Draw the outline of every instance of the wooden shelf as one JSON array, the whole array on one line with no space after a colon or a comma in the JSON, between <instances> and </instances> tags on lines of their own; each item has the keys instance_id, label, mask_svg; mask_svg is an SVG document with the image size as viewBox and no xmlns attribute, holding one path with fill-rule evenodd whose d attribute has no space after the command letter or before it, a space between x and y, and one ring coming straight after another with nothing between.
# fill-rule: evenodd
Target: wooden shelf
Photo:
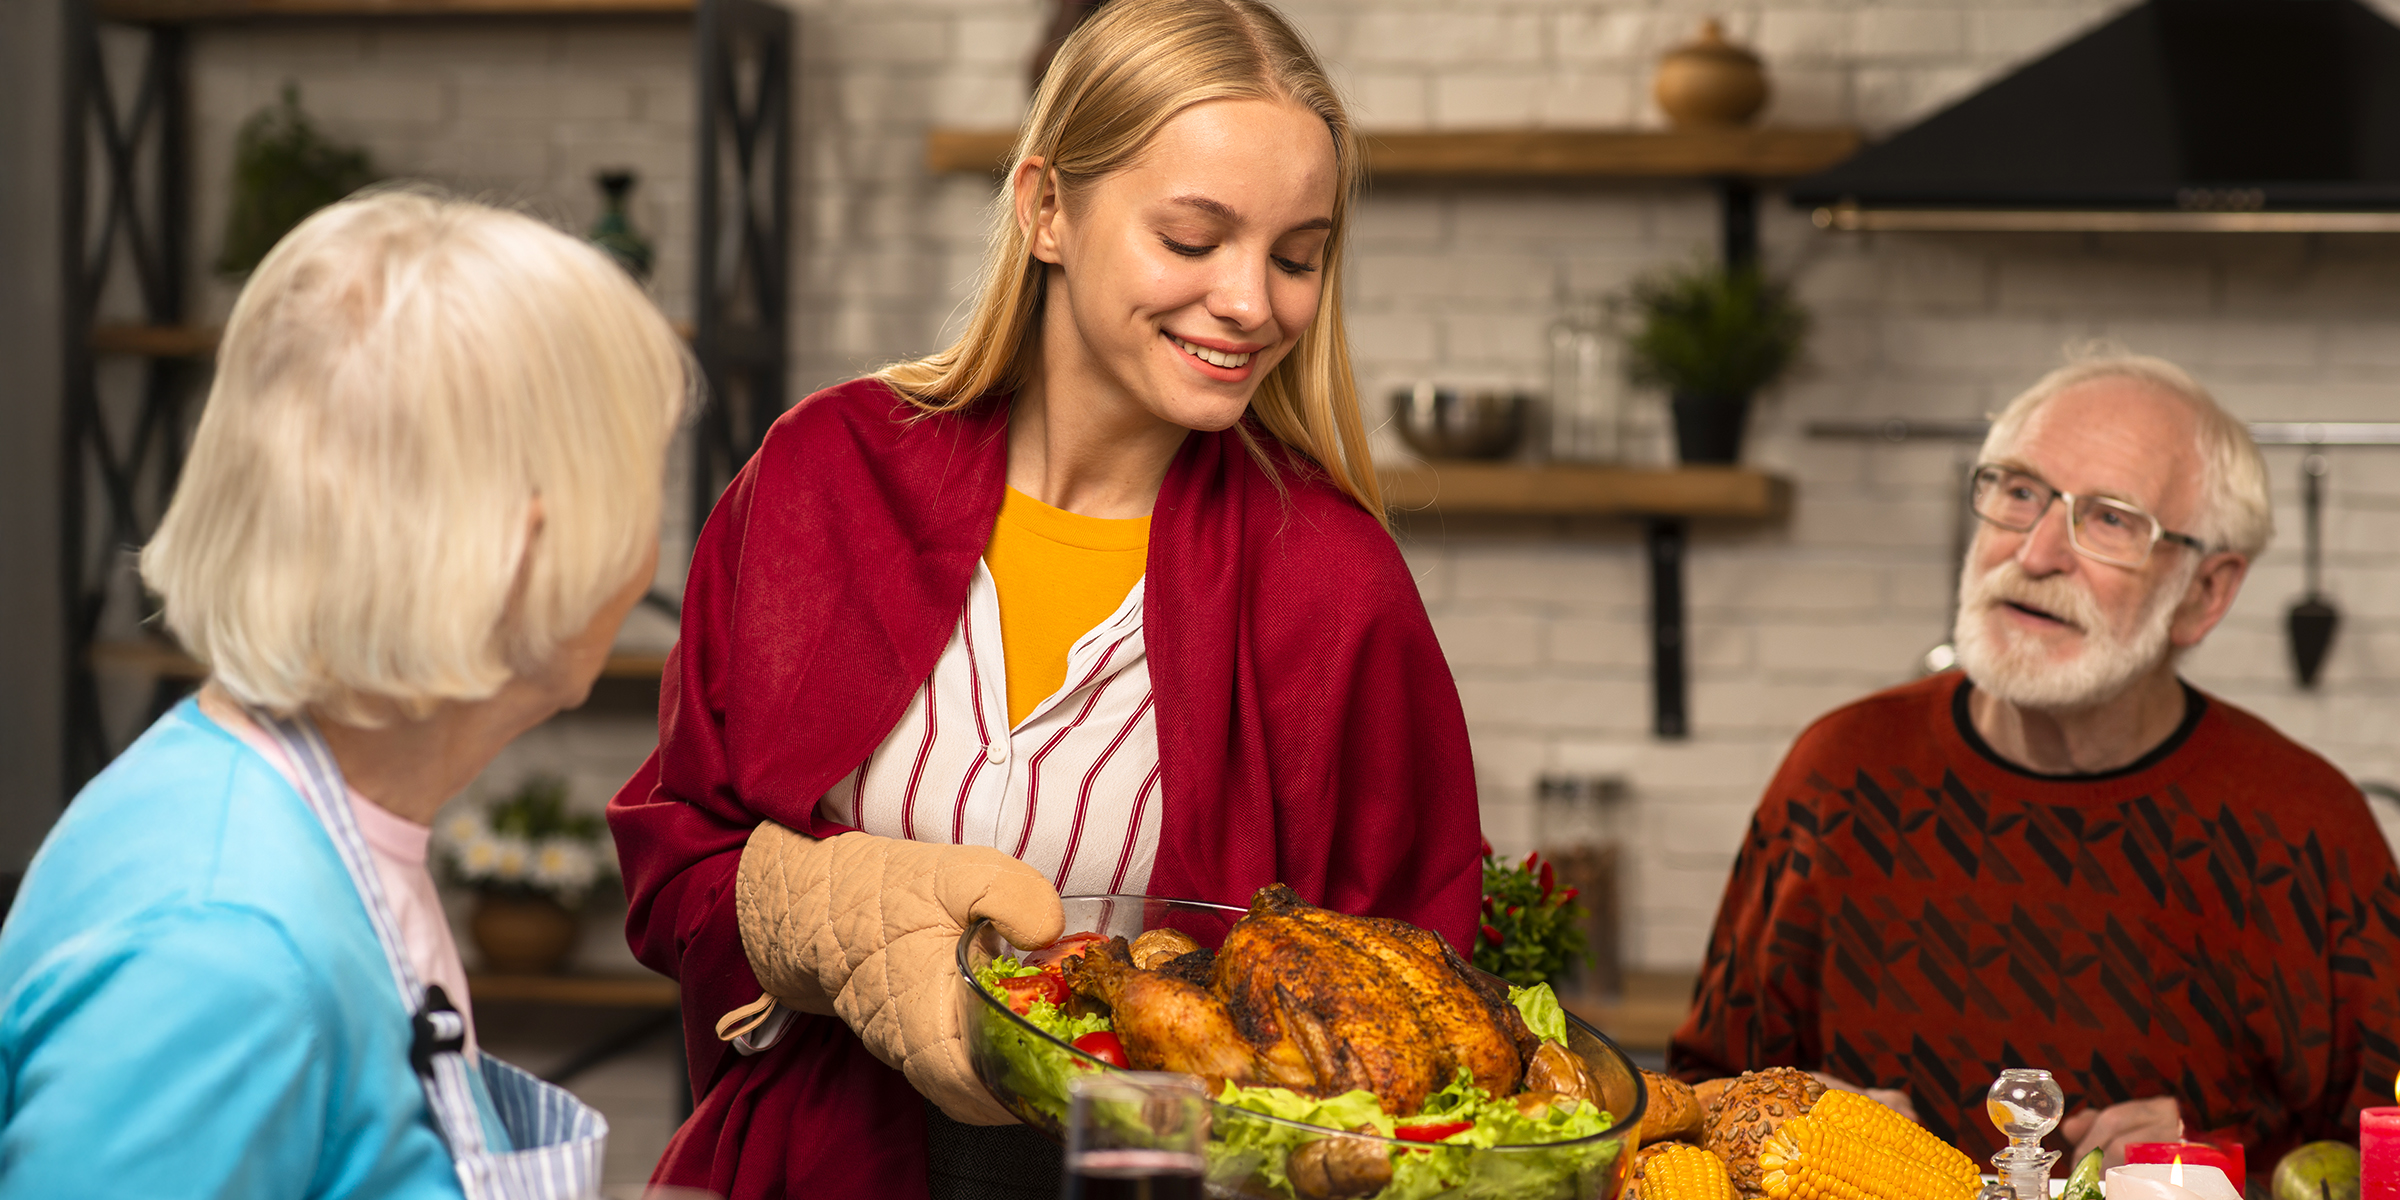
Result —
<instances>
[{"instance_id":1,"label":"wooden shelf","mask_svg":"<svg viewBox=\"0 0 2400 1200\"><path fill-rule=\"evenodd\" d=\"M131 324L101 324L95 326L88 341L89 348L96 353L158 358L207 358L213 356L223 331L219 326L154 326ZM695 337L696 329L692 322L678 320L670 323L678 334L688 342Z\"/></svg>"},{"instance_id":2,"label":"wooden shelf","mask_svg":"<svg viewBox=\"0 0 2400 1200\"><path fill-rule=\"evenodd\" d=\"M530 975L472 972L468 978L469 993L477 1005L492 1002L521 1002L593 1007L674 1008L680 1004L680 989L676 982L659 975Z\"/></svg>"},{"instance_id":3,"label":"wooden shelf","mask_svg":"<svg viewBox=\"0 0 2400 1200\"><path fill-rule=\"evenodd\" d=\"M1361 135L1364 164L1371 180L1422 179L1596 179L1791 178L1813 173L1849 158L1862 145L1859 132L1848 128L1769 128L1714 130L1589 130L1365 131ZM1014 143L1016 131L936 129L926 135L926 165L933 173L998 172Z\"/></svg>"},{"instance_id":4,"label":"wooden shelf","mask_svg":"<svg viewBox=\"0 0 2400 1200\"><path fill-rule=\"evenodd\" d=\"M177 648L160 641L145 638L125 641L103 641L92 644L92 663L96 668L127 670L165 678L197 681L206 677L207 671L199 662ZM666 655L662 652L616 652L608 658L601 672L603 678L657 680L663 672Z\"/></svg>"},{"instance_id":5,"label":"wooden shelf","mask_svg":"<svg viewBox=\"0 0 2400 1200\"><path fill-rule=\"evenodd\" d=\"M95 11L104 20L157 24L172 24L300 18L614 17L689 16L696 10L696 0L96 0Z\"/></svg>"},{"instance_id":6,"label":"wooden shelf","mask_svg":"<svg viewBox=\"0 0 2400 1200\"><path fill-rule=\"evenodd\" d=\"M1788 479L1740 467L1689 466L1664 469L1563 466L1527 466L1479 462L1449 461L1379 471L1384 499L1398 514L1545 516L1594 515L1598 516L1768 519L1788 510L1792 490Z\"/></svg>"}]
</instances>

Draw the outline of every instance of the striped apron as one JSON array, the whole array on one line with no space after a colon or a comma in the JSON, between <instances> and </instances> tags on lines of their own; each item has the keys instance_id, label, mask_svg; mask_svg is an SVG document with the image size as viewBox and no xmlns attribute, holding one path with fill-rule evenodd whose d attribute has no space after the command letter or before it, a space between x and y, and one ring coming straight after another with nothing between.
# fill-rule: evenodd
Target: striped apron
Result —
<instances>
[{"instance_id":1,"label":"striped apron","mask_svg":"<svg viewBox=\"0 0 2400 1200\"><path fill-rule=\"evenodd\" d=\"M285 722L253 708L251 719L280 745L299 773L302 797L325 828L365 906L405 1008L414 1013L411 1059L423 1084L437 1128L450 1150L466 1200L584 1200L598 1195L607 1127L604 1117L566 1091L484 1053L471 1068L464 1057L465 1021L440 987L422 985L404 951L396 922L368 853L337 764L317 728L304 718ZM469 1071L477 1069L513 1149L495 1151L487 1145Z\"/></svg>"}]
</instances>

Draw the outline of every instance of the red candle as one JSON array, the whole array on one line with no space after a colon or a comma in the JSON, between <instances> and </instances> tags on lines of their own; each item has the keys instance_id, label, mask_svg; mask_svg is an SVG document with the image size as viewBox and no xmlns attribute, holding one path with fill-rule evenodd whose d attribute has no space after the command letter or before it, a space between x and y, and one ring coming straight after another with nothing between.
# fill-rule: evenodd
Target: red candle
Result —
<instances>
[{"instance_id":1,"label":"red candle","mask_svg":"<svg viewBox=\"0 0 2400 1200\"><path fill-rule=\"evenodd\" d=\"M2131 1164L2169 1164L2177 1162L2215 1167L2222 1171L2238 1190L2244 1187L2246 1160L2245 1149L2237 1142L2187 1142L2134 1143L2126 1146L2126 1163Z\"/></svg>"},{"instance_id":2,"label":"red candle","mask_svg":"<svg viewBox=\"0 0 2400 1200\"><path fill-rule=\"evenodd\" d=\"M2361 1200L2400 1200L2400 1107L2379 1107L2362 1110L2360 1122L2361 1168Z\"/></svg>"}]
</instances>

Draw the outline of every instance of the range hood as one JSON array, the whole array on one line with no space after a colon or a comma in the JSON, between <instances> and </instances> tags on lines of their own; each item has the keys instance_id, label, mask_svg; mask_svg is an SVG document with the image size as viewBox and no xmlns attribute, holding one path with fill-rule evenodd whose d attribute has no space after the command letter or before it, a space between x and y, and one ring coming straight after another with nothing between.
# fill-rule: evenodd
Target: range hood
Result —
<instances>
[{"instance_id":1,"label":"range hood","mask_svg":"<svg viewBox=\"0 0 2400 1200\"><path fill-rule=\"evenodd\" d=\"M1796 205L1815 208L1818 225L1836 229L2400 232L2400 27L2357 0L2145 0L2097 29L1846 162L1795 183L1788 194Z\"/></svg>"}]
</instances>

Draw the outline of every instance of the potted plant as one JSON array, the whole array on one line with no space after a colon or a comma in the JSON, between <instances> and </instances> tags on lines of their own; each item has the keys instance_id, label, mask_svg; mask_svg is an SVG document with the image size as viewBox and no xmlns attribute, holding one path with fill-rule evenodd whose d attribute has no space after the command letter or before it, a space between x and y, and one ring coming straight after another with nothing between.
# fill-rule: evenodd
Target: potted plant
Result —
<instances>
[{"instance_id":1,"label":"potted plant","mask_svg":"<svg viewBox=\"0 0 2400 1200\"><path fill-rule=\"evenodd\" d=\"M1769 278L1754 266L1725 267L1711 262L1657 272L1634 283L1624 301L1635 319L1626 344L1626 368L1629 381L1669 392L1679 458L1684 463L1733 463L1739 460L1741 442L1753 395L1778 380L1799 356L1810 320L1784 283Z\"/></svg>"},{"instance_id":2,"label":"potted plant","mask_svg":"<svg viewBox=\"0 0 2400 1200\"><path fill-rule=\"evenodd\" d=\"M600 816L568 812L566 781L551 774L529 777L511 796L495 804L466 806L442 822L442 861L451 880L476 892L477 904L468 928L488 968L499 971L539 973L558 970L573 951L579 929L577 911L609 866L604 824Z\"/></svg>"},{"instance_id":3,"label":"potted plant","mask_svg":"<svg viewBox=\"0 0 2400 1200\"><path fill-rule=\"evenodd\" d=\"M1487 840L1484 844L1482 916L1472 954L1473 966L1523 988L1551 981L1587 957L1582 912L1575 887L1558 887L1554 866L1530 852L1521 863L1510 865L1497 860Z\"/></svg>"}]
</instances>

